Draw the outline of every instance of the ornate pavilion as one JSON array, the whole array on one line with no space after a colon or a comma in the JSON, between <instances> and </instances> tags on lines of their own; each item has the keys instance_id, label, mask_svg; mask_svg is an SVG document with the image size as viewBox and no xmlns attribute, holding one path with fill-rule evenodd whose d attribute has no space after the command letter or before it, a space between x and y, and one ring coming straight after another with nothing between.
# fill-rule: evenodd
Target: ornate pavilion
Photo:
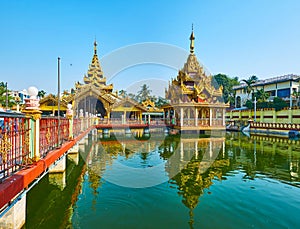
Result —
<instances>
[{"instance_id":1,"label":"ornate pavilion","mask_svg":"<svg viewBox=\"0 0 300 229\"><path fill-rule=\"evenodd\" d=\"M94 45L94 54L90 65L87 72L83 78L83 83L77 82L75 84L75 89L72 89L70 93L65 91L62 95L60 109L64 113L66 110L68 104L72 104L75 117L86 116L89 114L93 114L102 118L115 119L124 122L129 119L142 120L142 113L147 111L146 107L128 98L119 97L117 92L113 92L113 84L106 85L106 78L103 73L97 53L97 43L95 40ZM44 114L50 114L57 115L57 97L50 94L42 99L40 102L40 107Z\"/></svg>"},{"instance_id":2,"label":"ornate pavilion","mask_svg":"<svg viewBox=\"0 0 300 229\"><path fill-rule=\"evenodd\" d=\"M190 53L185 64L181 70L179 70L177 77L169 82L169 86L166 90L166 98L169 102L169 104L164 106L164 116L166 119L167 124L171 124L174 129L183 130L197 130L195 131L216 130L225 129L225 110L230 105L224 103L222 95L222 85L218 86L211 75L204 70L203 66L200 65L194 52L194 42L195 38L193 30L190 36Z\"/></svg>"}]
</instances>

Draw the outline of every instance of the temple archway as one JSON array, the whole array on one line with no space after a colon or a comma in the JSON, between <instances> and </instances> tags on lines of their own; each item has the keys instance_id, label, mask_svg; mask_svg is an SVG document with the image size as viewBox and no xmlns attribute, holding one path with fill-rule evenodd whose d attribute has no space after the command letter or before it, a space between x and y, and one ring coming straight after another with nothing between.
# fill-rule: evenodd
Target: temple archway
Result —
<instances>
[{"instance_id":1,"label":"temple archway","mask_svg":"<svg viewBox=\"0 0 300 229\"><path fill-rule=\"evenodd\" d=\"M96 115L100 117L105 117L107 114L107 110L103 102L99 97L91 95L81 98L79 98L79 100L75 101L75 107L77 112L75 113L79 114L80 110L82 110L84 115L86 112Z\"/></svg>"}]
</instances>

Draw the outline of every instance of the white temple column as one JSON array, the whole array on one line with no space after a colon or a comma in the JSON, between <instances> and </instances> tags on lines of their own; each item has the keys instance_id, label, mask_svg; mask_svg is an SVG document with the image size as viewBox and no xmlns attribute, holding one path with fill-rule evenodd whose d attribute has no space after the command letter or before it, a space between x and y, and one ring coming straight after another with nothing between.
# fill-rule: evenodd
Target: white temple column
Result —
<instances>
[{"instance_id":1,"label":"white temple column","mask_svg":"<svg viewBox=\"0 0 300 229\"><path fill-rule=\"evenodd\" d=\"M174 108L173 113L173 119L171 120L175 120L171 123L173 124L177 123L176 116L176 110Z\"/></svg>"},{"instance_id":2,"label":"white temple column","mask_svg":"<svg viewBox=\"0 0 300 229\"><path fill-rule=\"evenodd\" d=\"M225 126L225 116L226 112L224 107L223 110L222 121L222 125Z\"/></svg>"},{"instance_id":3,"label":"white temple column","mask_svg":"<svg viewBox=\"0 0 300 229\"><path fill-rule=\"evenodd\" d=\"M212 126L212 108L210 108L209 119L209 126Z\"/></svg>"},{"instance_id":4,"label":"white temple column","mask_svg":"<svg viewBox=\"0 0 300 229\"><path fill-rule=\"evenodd\" d=\"M195 108L195 126L198 126L198 110L199 109Z\"/></svg>"},{"instance_id":5,"label":"white temple column","mask_svg":"<svg viewBox=\"0 0 300 229\"><path fill-rule=\"evenodd\" d=\"M198 157L198 141L195 141L195 159L199 158Z\"/></svg>"},{"instance_id":6,"label":"white temple column","mask_svg":"<svg viewBox=\"0 0 300 229\"><path fill-rule=\"evenodd\" d=\"M180 126L183 126L183 118L184 114L182 106L180 109Z\"/></svg>"}]
</instances>

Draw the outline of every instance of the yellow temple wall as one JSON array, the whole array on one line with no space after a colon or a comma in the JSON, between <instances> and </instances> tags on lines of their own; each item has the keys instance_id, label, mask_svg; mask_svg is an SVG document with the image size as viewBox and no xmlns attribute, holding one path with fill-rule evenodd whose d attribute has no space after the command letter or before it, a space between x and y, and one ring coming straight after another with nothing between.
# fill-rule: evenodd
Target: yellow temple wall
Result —
<instances>
[{"instance_id":1,"label":"yellow temple wall","mask_svg":"<svg viewBox=\"0 0 300 229\"><path fill-rule=\"evenodd\" d=\"M56 106L51 106L41 105L40 107L41 111L49 111L58 110L58 107ZM62 106L60 108L61 111L65 111L68 109L66 107Z\"/></svg>"},{"instance_id":2,"label":"yellow temple wall","mask_svg":"<svg viewBox=\"0 0 300 229\"><path fill-rule=\"evenodd\" d=\"M130 112L142 112L142 110L135 107L116 107L115 109L114 107L112 111L115 112L125 112L123 111Z\"/></svg>"},{"instance_id":3,"label":"yellow temple wall","mask_svg":"<svg viewBox=\"0 0 300 229\"><path fill-rule=\"evenodd\" d=\"M298 107L294 108L293 106L293 109L286 108L282 110L278 111L275 111L275 109L268 108L262 109L258 109L256 112L256 122L275 123L291 123L300 124L300 108ZM242 110L240 111L227 111L226 114L226 121L228 122L231 120L237 121L246 122L250 119L254 120L254 110Z\"/></svg>"}]
</instances>

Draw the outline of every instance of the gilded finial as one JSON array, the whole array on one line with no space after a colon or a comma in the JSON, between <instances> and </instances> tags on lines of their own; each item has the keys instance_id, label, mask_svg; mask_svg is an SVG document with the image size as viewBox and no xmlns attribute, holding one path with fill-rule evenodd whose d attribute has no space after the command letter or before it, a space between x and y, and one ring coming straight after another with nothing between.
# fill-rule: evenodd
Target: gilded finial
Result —
<instances>
[{"instance_id":1,"label":"gilded finial","mask_svg":"<svg viewBox=\"0 0 300 229\"><path fill-rule=\"evenodd\" d=\"M192 32L190 36L190 53L194 53L194 42L195 38L193 30L193 23L192 26Z\"/></svg>"},{"instance_id":2,"label":"gilded finial","mask_svg":"<svg viewBox=\"0 0 300 229\"><path fill-rule=\"evenodd\" d=\"M95 38L94 45L94 54L97 54L97 43Z\"/></svg>"}]
</instances>

